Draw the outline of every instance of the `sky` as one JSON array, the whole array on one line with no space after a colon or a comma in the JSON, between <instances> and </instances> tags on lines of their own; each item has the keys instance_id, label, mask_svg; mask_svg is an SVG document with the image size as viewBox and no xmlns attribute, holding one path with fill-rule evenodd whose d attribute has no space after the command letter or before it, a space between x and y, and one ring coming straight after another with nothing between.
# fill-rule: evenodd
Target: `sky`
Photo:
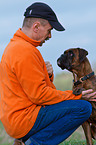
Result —
<instances>
[{"instance_id":1,"label":"sky","mask_svg":"<svg viewBox=\"0 0 96 145\"><path fill-rule=\"evenodd\" d=\"M49 5L55 12L60 22L64 27L66 30L62 32L57 31L53 29L52 32L52 38L44 44L43 45L42 47L38 47L38 48L42 55L45 61L51 61L49 62L53 65L54 73L55 75L59 73L62 73L62 71L57 65L57 58L67 49L72 48L76 48L78 47L86 49L88 52L88 58L93 68L95 68L96 64L96 53L95 55L96 49L96 0L41 0L37 1L33 0L0 0L0 60L1 58L4 50L7 45L14 34L18 29L22 27L22 25L24 17L23 15L25 11L28 6L35 2L43 2Z\"/></svg>"}]
</instances>

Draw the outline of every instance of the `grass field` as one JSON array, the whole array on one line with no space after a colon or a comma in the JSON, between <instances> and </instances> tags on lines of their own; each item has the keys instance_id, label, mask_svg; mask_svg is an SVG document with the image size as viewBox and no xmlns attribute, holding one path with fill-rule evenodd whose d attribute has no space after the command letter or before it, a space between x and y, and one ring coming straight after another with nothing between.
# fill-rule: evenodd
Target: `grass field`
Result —
<instances>
[{"instance_id":1,"label":"grass field","mask_svg":"<svg viewBox=\"0 0 96 145\"><path fill-rule=\"evenodd\" d=\"M83 143L82 139L83 140L84 140L84 136L81 126L74 134L69 137L71 138L69 138L64 142L59 145L67 145L74 144L75 143L79 145L78 143ZM1 121L0 124L0 145L12 145L13 141L13 139L8 136L5 131L3 127Z\"/></svg>"},{"instance_id":2,"label":"grass field","mask_svg":"<svg viewBox=\"0 0 96 145\"><path fill-rule=\"evenodd\" d=\"M12 145L13 141L13 139L9 137L5 131L1 122L0 123L0 145Z\"/></svg>"},{"instance_id":3,"label":"grass field","mask_svg":"<svg viewBox=\"0 0 96 145\"><path fill-rule=\"evenodd\" d=\"M56 75L54 82L56 86L57 89L62 90L71 90L72 88L72 82L73 84L72 79L73 79L71 73L61 73L63 74ZM86 145L86 143L84 133L82 129L82 127L79 127L68 139L60 144L61 145ZM13 143L13 139L8 136L5 131L1 122L0 123L0 145L12 145ZM96 141L95 140L94 145L96 145Z\"/></svg>"},{"instance_id":4,"label":"grass field","mask_svg":"<svg viewBox=\"0 0 96 145\"><path fill-rule=\"evenodd\" d=\"M83 132L82 127L79 127L68 139L60 144L61 145L86 145L85 137ZM9 137L5 131L1 122L0 123L0 145L12 145L13 143L13 139ZM96 141L95 140L94 145L96 145Z\"/></svg>"}]
</instances>

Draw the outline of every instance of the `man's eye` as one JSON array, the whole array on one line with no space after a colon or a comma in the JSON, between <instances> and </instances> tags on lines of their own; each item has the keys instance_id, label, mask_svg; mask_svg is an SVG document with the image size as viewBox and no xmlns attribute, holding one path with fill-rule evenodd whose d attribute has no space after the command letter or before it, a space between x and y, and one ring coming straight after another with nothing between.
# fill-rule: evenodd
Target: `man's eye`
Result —
<instances>
[{"instance_id":1,"label":"man's eye","mask_svg":"<svg viewBox=\"0 0 96 145\"><path fill-rule=\"evenodd\" d=\"M51 32L52 31L48 31L49 35Z\"/></svg>"}]
</instances>

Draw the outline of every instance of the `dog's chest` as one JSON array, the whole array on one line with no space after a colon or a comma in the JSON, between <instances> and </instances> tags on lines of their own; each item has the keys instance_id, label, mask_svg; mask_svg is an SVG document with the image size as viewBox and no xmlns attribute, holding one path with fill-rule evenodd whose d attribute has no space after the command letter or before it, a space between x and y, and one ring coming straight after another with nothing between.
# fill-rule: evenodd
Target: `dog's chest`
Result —
<instances>
[{"instance_id":1,"label":"dog's chest","mask_svg":"<svg viewBox=\"0 0 96 145\"><path fill-rule=\"evenodd\" d=\"M89 89L93 89L93 91L96 91L96 76L93 77L87 80L83 83L83 88L87 89L85 90Z\"/></svg>"}]
</instances>

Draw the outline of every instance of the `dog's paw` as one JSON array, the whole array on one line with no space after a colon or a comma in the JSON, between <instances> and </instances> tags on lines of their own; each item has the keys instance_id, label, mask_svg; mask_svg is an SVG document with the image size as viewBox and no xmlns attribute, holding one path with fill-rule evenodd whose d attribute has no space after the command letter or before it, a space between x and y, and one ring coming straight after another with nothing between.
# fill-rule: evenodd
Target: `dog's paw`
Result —
<instances>
[{"instance_id":1,"label":"dog's paw","mask_svg":"<svg viewBox=\"0 0 96 145\"><path fill-rule=\"evenodd\" d=\"M76 95L76 96L81 94L82 92L82 88L77 89L76 87L73 91L73 94Z\"/></svg>"}]
</instances>

